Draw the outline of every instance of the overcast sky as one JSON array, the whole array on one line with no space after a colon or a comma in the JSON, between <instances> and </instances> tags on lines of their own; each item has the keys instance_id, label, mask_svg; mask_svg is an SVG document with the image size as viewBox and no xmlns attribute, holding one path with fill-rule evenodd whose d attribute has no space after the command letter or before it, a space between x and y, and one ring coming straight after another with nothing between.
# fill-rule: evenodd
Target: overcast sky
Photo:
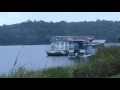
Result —
<instances>
[{"instance_id":1,"label":"overcast sky","mask_svg":"<svg viewBox=\"0 0 120 90\"><path fill-rule=\"evenodd\" d=\"M97 19L104 20L102 19L107 20L120 21L120 12L0 12L0 26L4 24L9 25L23 22L29 20L33 21L36 20L38 21L41 20L48 22L52 21L53 22L65 21L69 22L73 22L86 21L84 20L89 21L96 21Z\"/></svg>"}]
</instances>

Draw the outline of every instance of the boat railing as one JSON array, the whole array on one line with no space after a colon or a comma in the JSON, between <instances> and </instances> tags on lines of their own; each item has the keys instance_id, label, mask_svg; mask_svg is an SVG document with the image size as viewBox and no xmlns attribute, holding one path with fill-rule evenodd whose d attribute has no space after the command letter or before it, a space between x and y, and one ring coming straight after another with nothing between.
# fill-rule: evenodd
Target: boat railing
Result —
<instances>
[{"instance_id":1,"label":"boat railing","mask_svg":"<svg viewBox=\"0 0 120 90\"><path fill-rule=\"evenodd\" d=\"M67 45L66 48L67 52L69 50L79 50L79 46L77 45Z\"/></svg>"},{"instance_id":2,"label":"boat railing","mask_svg":"<svg viewBox=\"0 0 120 90\"><path fill-rule=\"evenodd\" d=\"M59 47L56 47L51 45L47 45L46 48L48 50L59 50Z\"/></svg>"},{"instance_id":3,"label":"boat railing","mask_svg":"<svg viewBox=\"0 0 120 90\"><path fill-rule=\"evenodd\" d=\"M93 40L95 38L92 36L53 36L53 38L52 36L50 40L51 42L54 41L58 41L56 40L61 41L70 41L74 40L72 41L77 40Z\"/></svg>"},{"instance_id":4,"label":"boat railing","mask_svg":"<svg viewBox=\"0 0 120 90\"><path fill-rule=\"evenodd\" d=\"M46 48L48 50L66 50L66 48L64 48L57 46L51 45L47 45Z\"/></svg>"}]
</instances>

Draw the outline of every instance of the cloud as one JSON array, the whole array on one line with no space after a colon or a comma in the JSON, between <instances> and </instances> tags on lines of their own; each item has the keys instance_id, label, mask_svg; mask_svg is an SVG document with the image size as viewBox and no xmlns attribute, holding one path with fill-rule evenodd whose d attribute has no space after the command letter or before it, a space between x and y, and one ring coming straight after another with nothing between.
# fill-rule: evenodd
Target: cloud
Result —
<instances>
[{"instance_id":1,"label":"cloud","mask_svg":"<svg viewBox=\"0 0 120 90\"><path fill-rule=\"evenodd\" d=\"M70 22L75 21L73 22L86 21L84 20L89 21L96 21L97 19L104 20L102 19L109 20L113 20L113 21L115 20L120 21L120 12L0 12L0 25L7 24L7 25L12 24L20 23L28 20L34 21L35 20L41 20L49 22L51 21L54 22L65 21Z\"/></svg>"},{"instance_id":2,"label":"cloud","mask_svg":"<svg viewBox=\"0 0 120 90\"><path fill-rule=\"evenodd\" d=\"M20 14L16 12L1 12L0 15L0 25L7 24L11 24L16 23L20 21Z\"/></svg>"}]
</instances>

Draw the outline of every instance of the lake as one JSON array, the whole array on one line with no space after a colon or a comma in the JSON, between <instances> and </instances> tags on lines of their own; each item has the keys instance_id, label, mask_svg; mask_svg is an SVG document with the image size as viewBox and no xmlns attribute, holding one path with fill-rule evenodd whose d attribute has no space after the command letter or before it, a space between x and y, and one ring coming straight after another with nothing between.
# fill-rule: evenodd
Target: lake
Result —
<instances>
[{"instance_id":1,"label":"lake","mask_svg":"<svg viewBox=\"0 0 120 90\"><path fill-rule=\"evenodd\" d=\"M4 73L6 74L10 73L9 72L12 68L15 61L17 57L18 56L18 61L19 60L15 67L16 68L20 66L21 66L25 65L24 66L26 69L31 70L31 69L34 70L42 69L46 67L47 68L60 66L73 65L77 63L79 61L77 60L73 60L75 59L70 60L67 56L47 56L46 52L44 51L46 50L48 45L29 45L21 46L23 45L19 45L17 46L0 46L0 74ZM19 51L20 51L19 57L18 55ZM22 48L21 52L20 50Z\"/></svg>"},{"instance_id":2,"label":"lake","mask_svg":"<svg viewBox=\"0 0 120 90\"><path fill-rule=\"evenodd\" d=\"M47 56L46 52L44 52L48 49L49 45L23 45L25 46L21 45L16 45L18 46L0 46L0 74L4 73L6 74L10 73L9 72L12 68L15 61L17 57L18 56L18 60L19 60L15 67L16 68L20 66L23 66L23 64L25 68L29 70L35 70L44 69L45 67L47 68L60 66L73 65L79 62L79 60L71 59L70 59L66 56ZM108 46L115 45L119 46L120 44L120 43L105 43L106 48ZM18 54L19 52L22 47L21 53L20 51L19 57Z\"/></svg>"}]
</instances>

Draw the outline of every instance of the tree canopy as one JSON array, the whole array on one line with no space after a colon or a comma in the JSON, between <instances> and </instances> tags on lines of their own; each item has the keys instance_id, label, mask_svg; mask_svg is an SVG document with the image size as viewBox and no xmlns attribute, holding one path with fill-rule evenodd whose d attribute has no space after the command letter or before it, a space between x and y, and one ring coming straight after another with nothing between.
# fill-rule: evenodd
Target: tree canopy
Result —
<instances>
[{"instance_id":1,"label":"tree canopy","mask_svg":"<svg viewBox=\"0 0 120 90\"><path fill-rule=\"evenodd\" d=\"M119 39L120 33L120 21L114 21L101 20L91 21L73 22L68 22L64 21L56 22L46 22L41 20L39 21L33 20L35 21L27 20L26 22L18 23L19 24L5 25L0 26L0 45L32 45L45 44L49 44L50 42L50 37L53 36L87 36L93 36L97 39L106 39L107 42L110 43L112 42L113 43L119 42L118 37Z\"/></svg>"}]
</instances>

